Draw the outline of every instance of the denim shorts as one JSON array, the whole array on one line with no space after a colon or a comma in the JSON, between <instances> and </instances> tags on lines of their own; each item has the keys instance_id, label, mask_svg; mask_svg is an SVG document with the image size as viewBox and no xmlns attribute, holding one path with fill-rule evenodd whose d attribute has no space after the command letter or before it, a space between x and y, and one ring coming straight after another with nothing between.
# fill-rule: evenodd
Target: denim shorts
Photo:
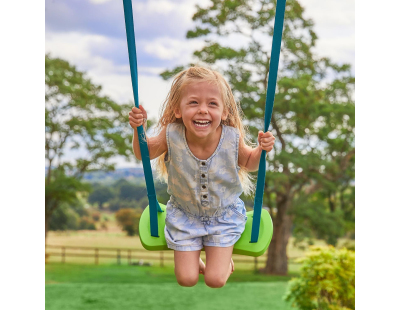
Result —
<instances>
[{"instance_id":1,"label":"denim shorts","mask_svg":"<svg viewBox=\"0 0 400 310\"><path fill-rule=\"evenodd\" d=\"M194 251L201 250L204 246L227 247L234 245L240 238L245 228L245 224L247 219L245 206L241 199L237 199L235 203L223 208L217 209L213 216L200 216L192 214L182 208L178 205L174 205L169 201L166 208L165 232L165 236L168 248L179 251Z\"/></svg>"}]
</instances>

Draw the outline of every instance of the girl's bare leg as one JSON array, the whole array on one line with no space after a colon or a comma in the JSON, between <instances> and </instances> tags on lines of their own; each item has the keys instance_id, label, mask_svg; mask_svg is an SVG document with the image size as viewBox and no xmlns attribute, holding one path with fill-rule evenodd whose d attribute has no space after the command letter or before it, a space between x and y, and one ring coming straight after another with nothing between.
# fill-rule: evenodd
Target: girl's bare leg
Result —
<instances>
[{"instance_id":1,"label":"girl's bare leg","mask_svg":"<svg viewBox=\"0 0 400 310\"><path fill-rule=\"evenodd\" d=\"M178 284L182 286L189 287L196 285L198 281L199 277L200 263L199 265L200 250L196 251L174 251L175 273Z\"/></svg>"},{"instance_id":2,"label":"girl's bare leg","mask_svg":"<svg viewBox=\"0 0 400 310\"><path fill-rule=\"evenodd\" d=\"M232 257L233 246L229 247L217 247L205 246L206 257L207 263L205 273L205 281L207 286L214 288L219 288L224 286L231 273L233 272L234 268Z\"/></svg>"},{"instance_id":3,"label":"girl's bare leg","mask_svg":"<svg viewBox=\"0 0 400 310\"><path fill-rule=\"evenodd\" d=\"M200 256L199 259L199 273L204 275L205 271L205 265Z\"/></svg>"}]
</instances>

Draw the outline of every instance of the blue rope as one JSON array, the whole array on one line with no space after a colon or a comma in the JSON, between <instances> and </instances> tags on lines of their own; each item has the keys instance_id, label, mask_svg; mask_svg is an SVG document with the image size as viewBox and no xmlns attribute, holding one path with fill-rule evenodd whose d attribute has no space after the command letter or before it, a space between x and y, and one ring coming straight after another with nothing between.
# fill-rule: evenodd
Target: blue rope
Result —
<instances>
[{"instance_id":1,"label":"blue rope","mask_svg":"<svg viewBox=\"0 0 400 310\"><path fill-rule=\"evenodd\" d=\"M159 237L158 226L157 211L163 212L157 200L155 190L149 154L146 137L143 127L142 125L137 128L139 139L139 143L145 177L150 213L150 224L151 236L155 237ZM126 32L128 49L130 68L131 77L135 106L139 109L138 84L138 78L137 61L135 40L133 19L132 6L131 0L123 0L124 11Z\"/></svg>"},{"instance_id":2,"label":"blue rope","mask_svg":"<svg viewBox=\"0 0 400 310\"><path fill-rule=\"evenodd\" d=\"M269 70L266 101L265 110L265 122L264 133L268 130L270 124L274 102L276 84L280 52L282 37L284 17L286 0L278 0L277 2L272 45L270 66ZM251 239L250 243L254 243L258 242L262 206L264 190L266 169L266 151L263 150L261 154L257 179L256 191L253 210L253 218Z\"/></svg>"}]
</instances>

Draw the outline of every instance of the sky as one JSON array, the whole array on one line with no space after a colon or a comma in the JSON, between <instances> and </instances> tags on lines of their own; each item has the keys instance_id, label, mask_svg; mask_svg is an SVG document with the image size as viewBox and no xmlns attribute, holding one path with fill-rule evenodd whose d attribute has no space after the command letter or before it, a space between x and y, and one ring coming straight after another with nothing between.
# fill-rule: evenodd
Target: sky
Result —
<instances>
[{"instance_id":1,"label":"sky","mask_svg":"<svg viewBox=\"0 0 400 310\"><path fill-rule=\"evenodd\" d=\"M102 86L103 94L120 103L133 101L133 96L129 68L122 1L108 0L45 0L45 51L53 57L60 57L75 65L78 70L85 71L94 83ZM167 94L171 83L162 80L159 74L165 70L189 63L192 59L192 53L204 44L202 39L185 39L186 32L193 27L192 16L196 10L196 5L205 6L210 2L206 0L133 0L133 8L139 76L139 101L145 107L149 117L158 118L159 109ZM305 17L313 20L315 24L314 29L319 37L315 51L317 55L330 57L336 63L350 63L354 74L355 68L355 0L299 0L305 10ZM138 164L125 162L122 158L115 158L117 167L132 167ZM78 151L68 151L65 156L73 158L83 153Z\"/></svg>"}]
</instances>

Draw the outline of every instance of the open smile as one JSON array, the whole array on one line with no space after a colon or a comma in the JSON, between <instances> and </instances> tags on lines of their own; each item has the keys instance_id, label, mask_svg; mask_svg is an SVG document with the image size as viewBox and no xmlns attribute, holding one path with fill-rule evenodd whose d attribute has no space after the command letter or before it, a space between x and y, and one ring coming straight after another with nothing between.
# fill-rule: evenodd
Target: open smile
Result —
<instances>
[{"instance_id":1,"label":"open smile","mask_svg":"<svg viewBox=\"0 0 400 310\"><path fill-rule=\"evenodd\" d=\"M194 126L198 128L206 128L210 126L211 125L211 121L203 120L195 120L197 121L193 121Z\"/></svg>"}]
</instances>

